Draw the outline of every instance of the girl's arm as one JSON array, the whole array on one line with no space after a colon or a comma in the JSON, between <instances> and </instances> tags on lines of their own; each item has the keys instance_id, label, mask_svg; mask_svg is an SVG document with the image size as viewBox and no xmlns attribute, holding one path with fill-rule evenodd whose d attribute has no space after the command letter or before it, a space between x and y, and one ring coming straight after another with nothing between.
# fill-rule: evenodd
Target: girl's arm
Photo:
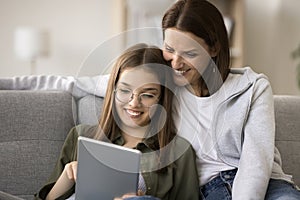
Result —
<instances>
[{"instance_id":1,"label":"girl's arm","mask_svg":"<svg viewBox=\"0 0 300 200\"><path fill-rule=\"evenodd\" d=\"M191 145L184 139L180 137L176 138L175 154L175 158L179 158L173 162L175 162L175 170L172 190L169 193L169 199L178 200L184 199L187 200L198 200L200 195L199 190L199 179L197 169L195 152Z\"/></svg>"},{"instance_id":2,"label":"girl's arm","mask_svg":"<svg viewBox=\"0 0 300 200\"><path fill-rule=\"evenodd\" d=\"M63 172L51 190L48 194L46 198L46 200L52 200L57 198L64 194L70 189L71 189L74 184L76 180L77 168L77 161L73 161L73 162L68 163L65 167Z\"/></svg>"},{"instance_id":3,"label":"girl's arm","mask_svg":"<svg viewBox=\"0 0 300 200\"><path fill-rule=\"evenodd\" d=\"M61 151L60 155L53 171L46 184L41 188L37 194L35 194L35 199L46 199L47 196L57 182L60 178L65 170L67 164L71 162L76 160L77 156L76 151L77 147L77 143L78 133L76 127L73 127L69 133L65 141ZM66 198L73 194L74 193L73 189L70 189L69 191L65 193L63 197Z\"/></svg>"}]
</instances>

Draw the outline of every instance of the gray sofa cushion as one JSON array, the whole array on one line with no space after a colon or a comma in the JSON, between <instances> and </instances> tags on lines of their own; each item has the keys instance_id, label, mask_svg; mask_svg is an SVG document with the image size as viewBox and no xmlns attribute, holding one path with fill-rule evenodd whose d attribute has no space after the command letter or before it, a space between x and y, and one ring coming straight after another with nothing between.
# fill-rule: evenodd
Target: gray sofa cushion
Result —
<instances>
[{"instance_id":1,"label":"gray sofa cushion","mask_svg":"<svg viewBox=\"0 0 300 200\"><path fill-rule=\"evenodd\" d=\"M78 115L77 116L78 120L78 124L85 124L94 125L98 124L99 117L102 110L103 98L94 96L95 95L88 95L78 100L77 101L77 111Z\"/></svg>"},{"instance_id":2,"label":"gray sofa cushion","mask_svg":"<svg viewBox=\"0 0 300 200\"><path fill-rule=\"evenodd\" d=\"M284 169L285 173L292 174L297 185L300 186L300 96L293 96L275 95L274 98L275 113L276 125L276 145L280 152L281 153L283 169Z\"/></svg>"},{"instance_id":3,"label":"gray sofa cushion","mask_svg":"<svg viewBox=\"0 0 300 200\"><path fill-rule=\"evenodd\" d=\"M38 91L0 91L0 104L1 108L0 117L0 131L1 135L0 150L0 172L1 176L0 183L0 190L13 194L26 199L32 199L34 194L45 182L53 169L66 135L70 129L74 126L74 122L72 114L72 98L69 93L58 91Z\"/></svg>"}]
</instances>

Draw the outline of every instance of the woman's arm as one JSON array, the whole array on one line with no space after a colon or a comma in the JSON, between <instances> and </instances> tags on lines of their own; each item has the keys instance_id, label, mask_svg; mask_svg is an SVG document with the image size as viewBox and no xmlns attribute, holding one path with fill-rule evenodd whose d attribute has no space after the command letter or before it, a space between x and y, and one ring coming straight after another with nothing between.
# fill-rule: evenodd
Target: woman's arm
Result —
<instances>
[{"instance_id":1,"label":"woman's arm","mask_svg":"<svg viewBox=\"0 0 300 200\"><path fill-rule=\"evenodd\" d=\"M71 76L66 77L62 76L48 75L33 75L31 76L18 76L12 77L0 78L0 90L62 90L70 92L72 92L74 83L75 82L75 78Z\"/></svg>"},{"instance_id":2,"label":"woman's arm","mask_svg":"<svg viewBox=\"0 0 300 200\"><path fill-rule=\"evenodd\" d=\"M106 92L107 82L108 84L109 75L102 75L91 77L78 77L68 76L46 75L37 75L35 76L27 76L0 78L0 90L60 90L65 91L71 93L74 97L79 98L83 97L89 94L95 95L100 97L104 97Z\"/></svg>"},{"instance_id":3,"label":"woman's arm","mask_svg":"<svg viewBox=\"0 0 300 200\"><path fill-rule=\"evenodd\" d=\"M264 198L272 171L274 156L275 130L275 123L272 88L266 78L262 78L257 80L256 84L253 89L253 94L248 115L244 127L244 139L237 173L233 184L232 199L264 199Z\"/></svg>"}]
</instances>

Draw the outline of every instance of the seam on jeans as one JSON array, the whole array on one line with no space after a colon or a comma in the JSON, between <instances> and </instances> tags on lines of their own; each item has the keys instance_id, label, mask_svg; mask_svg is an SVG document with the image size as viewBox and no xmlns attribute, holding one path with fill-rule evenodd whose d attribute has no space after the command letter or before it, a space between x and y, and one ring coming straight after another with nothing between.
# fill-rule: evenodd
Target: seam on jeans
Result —
<instances>
[{"instance_id":1,"label":"seam on jeans","mask_svg":"<svg viewBox=\"0 0 300 200\"><path fill-rule=\"evenodd\" d=\"M229 182L225 182L225 185L230 194L232 194L232 188Z\"/></svg>"}]
</instances>

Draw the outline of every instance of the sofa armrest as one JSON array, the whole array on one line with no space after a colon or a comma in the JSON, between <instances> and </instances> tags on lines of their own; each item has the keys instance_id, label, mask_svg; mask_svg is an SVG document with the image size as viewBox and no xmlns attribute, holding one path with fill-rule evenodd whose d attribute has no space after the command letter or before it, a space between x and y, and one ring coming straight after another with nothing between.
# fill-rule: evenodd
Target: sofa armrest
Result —
<instances>
[{"instance_id":1,"label":"sofa armrest","mask_svg":"<svg viewBox=\"0 0 300 200\"><path fill-rule=\"evenodd\" d=\"M276 134L275 143L280 152L282 160L282 166L285 173L293 175L293 176L295 182L299 187L300 183L300 170L299 172L300 164L300 153L299 155L300 144L300 96L279 95L275 95L274 98L275 113L276 129Z\"/></svg>"}]
</instances>

